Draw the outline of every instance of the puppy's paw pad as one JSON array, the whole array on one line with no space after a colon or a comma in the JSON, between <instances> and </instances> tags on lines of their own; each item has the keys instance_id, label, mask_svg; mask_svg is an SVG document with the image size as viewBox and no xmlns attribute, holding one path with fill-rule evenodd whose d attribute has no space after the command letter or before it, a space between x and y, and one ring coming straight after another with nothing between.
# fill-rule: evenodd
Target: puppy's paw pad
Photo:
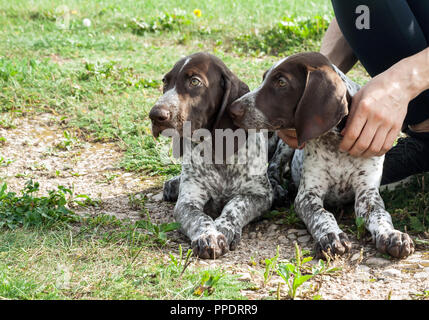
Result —
<instances>
[{"instance_id":1,"label":"puppy's paw pad","mask_svg":"<svg viewBox=\"0 0 429 320\"><path fill-rule=\"evenodd\" d=\"M242 231L241 228L235 227L229 227L229 224L225 223L224 222L220 223L216 220L216 227L219 232L225 236L229 244L229 250L234 251L237 247L241 240Z\"/></svg>"},{"instance_id":2,"label":"puppy's paw pad","mask_svg":"<svg viewBox=\"0 0 429 320\"><path fill-rule=\"evenodd\" d=\"M225 254L228 250L228 246L226 237L222 233L215 231L209 231L204 233L194 240L192 241L191 246L193 250L195 256L204 259L215 259Z\"/></svg>"},{"instance_id":3,"label":"puppy's paw pad","mask_svg":"<svg viewBox=\"0 0 429 320\"><path fill-rule=\"evenodd\" d=\"M325 254L332 256L338 255L342 255L350 251L352 246L350 241L345 233L341 233L337 234L332 232L333 233L329 233L322 237L316 245L316 258L325 258Z\"/></svg>"},{"instance_id":4,"label":"puppy's paw pad","mask_svg":"<svg viewBox=\"0 0 429 320\"><path fill-rule=\"evenodd\" d=\"M376 236L376 247L378 251L382 253L386 253L396 258L404 258L408 256L414 252L414 244L411 238L408 234L401 232L397 230L392 230L388 232L382 233Z\"/></svg>"}]
</instances>

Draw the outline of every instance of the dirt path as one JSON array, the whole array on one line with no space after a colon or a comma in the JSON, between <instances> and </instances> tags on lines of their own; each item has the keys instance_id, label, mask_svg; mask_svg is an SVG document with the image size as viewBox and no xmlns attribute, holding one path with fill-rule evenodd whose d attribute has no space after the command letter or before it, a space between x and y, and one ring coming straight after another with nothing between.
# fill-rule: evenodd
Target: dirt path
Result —
<instances>
[{"instance_id":1,"label":"dirt path","mask_svg":"<svg viewBox=\"0 0 429 320\"><path fill-rule=\"evenodd\" d=\"M26 181L30 178L40 183L42 193L61 185L73 188L76 194L82 193L100 201L101 205L87 209L91 214L112 214L122 219L127 218L134 220L142 218L140 211L133 206L130 196L138 193L149 197L145 205L154 221L161 222L172 221L173 204L160 201L160 193L163 187L161 179L122 171L117 167L122 155L114 143L92 143L77 141L71 142L63 137L63 130L51 114L42 114L31 119L21 118L16 120L16 128L8 129L0 129L0 137L7 139L0 148L0 156L11 163L0 168L0 175L8 184L9 190L16 191L22 189ZM350 234L354 246L350 254L332 263L343 269L335 274L319 276L307 282L301 290L305 294L301 296L311 298L315 293L326 299L412 299L429 289L429 252L418 248L413 255L404 260L388 260L377 254L372 244L362 245ZM263 283L264 264L260 261L275 256L276 246L280 246L280 260L294 258L294 242L297 241L303 249L311 250L314 244L306 230L289 229L278 221L265 219L251 224L243 230L243 238L237 250L229 253L220 259L212 261L200 260L194 263L202 267L219 266L230 272L239 274L242 281L250 281L256 284L255 290L247 290L242 293L252 299L273 298L281 279L275 275L264 288ZM178 232L172 232L172 239L165 252L177 250L179 242L185 248L189 247L188 240ZM285 297L284 286L280 296ZM65 140L71 143L64 148Z\"/></svg>"}]
</instances>

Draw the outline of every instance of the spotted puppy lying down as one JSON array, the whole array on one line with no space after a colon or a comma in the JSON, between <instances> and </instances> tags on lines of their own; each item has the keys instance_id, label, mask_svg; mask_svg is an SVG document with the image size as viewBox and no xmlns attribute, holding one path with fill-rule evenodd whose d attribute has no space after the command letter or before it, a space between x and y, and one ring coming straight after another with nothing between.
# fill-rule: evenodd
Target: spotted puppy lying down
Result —
<instances>
[{"instance_id":1,"label":"spotted puppy lying down","mask_svg":"<svg viewBox=\"0 0 429 320\"><path fill-rule=\"evenodd\" d=\"M242 164L213 164L195 161L188 163L182 163L182 171L180 176L166 182L164 189L164 200L177 200L174 210L175 219L181 224L181 230L190 238L195 254L202 258L216 258L231 250L235 249L241 237L242 227L271 208L273 197L273 189L267 175L267 159L251 155L248 163ZM173 128L179 133L182 141L190 138L183 135L184 124L188 121L192 134L201 129L208 129L214 137L214 129L238 129L225 111L233 101L249 91L248 86L237 78L219 58L206 53L196 53L178 61L164 77L163 94L151 110L149 116L152 121L152 131L156 138L163 129ZM275 134L269 142L270 146L275 149L277 145L282 143ZM252 173L251 169L258 166L264 169L257 174ZM199 141L192 141L192 147L198 145ZM276 190L282 189L273 181ZM285 156L277 152L276 156ZM237 149L244 148L242 144ZM258 138L262 133L257 133Z\"/></svg>"},{"instance_id":2,"label":"spotted puppy lying down","mask_svg":"<svg viewBox=\"0 0 429 320\"><path fill-rule=\"evenodd\" d=\"M339 144L342 138L340 132L345 123L352 96L359 90L359 86L350 80L320 53L309 52L293 55L280 61L265 73L262 84L257 89L244 95L232 104L229 111L236 124L247 129L253 128L274 130L285 129L296 129L299 145L305 144L304 149L294 151L291 167L292 179L299 188L295 201L295 210L304 222L316 242L316 254L321 257L322 252L330 250L331 254L343 254L351 249L351 244L347 236L339 227L333 214L324 209L324 203L337 205L355 200L355 215L364 219L365 225L370 232L378 251L400 258L410 255L414 250L414 243L408 235L395 229L378 190L381 177L384 157L360 158L353 157L346 153L339 151Z\"/></svg>"}]
</instances>

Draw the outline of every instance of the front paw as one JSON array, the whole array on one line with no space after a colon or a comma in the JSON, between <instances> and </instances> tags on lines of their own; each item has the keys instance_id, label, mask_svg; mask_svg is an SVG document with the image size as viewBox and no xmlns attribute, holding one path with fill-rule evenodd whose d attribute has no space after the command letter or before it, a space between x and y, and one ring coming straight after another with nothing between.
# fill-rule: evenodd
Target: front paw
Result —
<instances>
[{"instance_id":1,"label":"front paw","mask_svg":"<svg viewBox=\"0 0 429 320\"><path fill-rule=\"evenodd\" d=\"M322 237L316 245L316 258L325 258L324 251L328 255L333 256L338 255L342 255L350 251L352 245L347 236L344 232L337 234L333 232L327 234Z\"/></svg>"},{"instance_id":2,"label":"front paw","mask_svg":"<svg viewBox=\"0 0 429 320\"><path fill-rule=\"evenodd\" d=\"M215 220L217 230L225 236L229 244L229 250L234 251L237 247L241 240L242 231L241 228L237 227L230 226L229 224L224 221L220 220Z\"/></svg>"},{"instance_id":3,"label":"front paw","mask_svg":"<svg viewBox=\"0 0 429 320\"><path fill-rule=\"evenodd\" d=\"M193 250L195 256L204 259L215 259L225 254L228 250L227 240L225 236L221 233L217 231L207 231L192 241L191 246Z\"/></svg>"},{"instance_id":4,"label":"front paw","mask_svg":"<svg viewBox=\"0 0 429 320\"><path fill-rule=\"evenodd\" d=\"M379 252L383 253L387 253L392 256L396 258L404 258L408 256L414 252L414 244L411 238L408 234L401 232L397 230L392 230L377 234L376 239L376 247Z\"/></svg>"}]
</instances>

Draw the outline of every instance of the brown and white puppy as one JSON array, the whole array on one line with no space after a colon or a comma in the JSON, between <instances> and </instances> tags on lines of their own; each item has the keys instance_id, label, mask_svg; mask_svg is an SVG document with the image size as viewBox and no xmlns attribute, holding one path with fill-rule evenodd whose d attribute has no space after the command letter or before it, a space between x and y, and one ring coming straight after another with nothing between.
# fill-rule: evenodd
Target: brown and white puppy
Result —
<instances>
[{"instance_id":1,"label":"brown and white puppy","mask_svg":"<svg viewBox=\"0 0 429 320\"><path fill-rule=\"evenodd\" d=\"M322 135L337 125L348 112L347 105L351 97L342 79L334 70L328 60L323 55L316 53L304 53L288 57L280 61L263 74L263 82L260 87L246 95L234 103L229 110L230 114L241 127L250 128L275 130L287 128L296 128L299 144Z\"/></svg>"},{"instance_id":2,"label":"brown and white puppy","mask_svg":"<svg viewBox=\"0 0 429 320\"><path fill-rule=\"evenodd\" d=\"M364 219L366 227L370 232L378 250L396 257L406 257L414 251L414 243L408 235L394 229L390 215L385 209L383 201L378 190L381 178L384 157L356 158L340 151L338 147L342 138L340 132L345 120L352 96L359 90L359 86L351 81L322 54L314 52L308 52L290 56L280 61L267 71L260 87L246 94L232 104L229 111L236 124L247 129L253 128L274 130L285 129L296 129L299 146L305 143L305 148L294 152L291 167L293 182L299 187L295 203L295 209L315 240L317 255L321 256L323 251L333 254L342 254L350 250L351 244L347 236L339 227L333 215L324 208L324 202L337 205L355 199L355 215Z\"/></svg>"},{"instance_id":3,"label":"brown and white puppy","mask_svg":"<svg viewBox=\"0 0 429 320\"><path fill-rule=\"evenodd\" d=\"M164 199L177 200L174 212L175 219L181 224L181 231L190 238L192 247L196 255L202 258L216 258L236 248L240 240L242 229L246 224L270 209L273 199L273 191L267 173L267 159L262 159L256 155L250 155L249 163L215 164L201 162L183 163L181 175L166 182L164 189ZM212 131L216 129L237 129L226 110L233 101L249 91L248 86L237 78L220 59L207 53L196 53L179 60L163 79L164 84L163 93L150 112L149 116L152 121L153 136L157 137L163 129L172 128L176 129L183 139L188 139L183 134L184 123L188 121L191 125L191 133L203 128ZM255 175L249 172L252 166L260 166L264 170ZM271 144L275 147L279 141Z\"/></svg>"},{"instance_id":4,"label":"brown and white puppy","mask_svg":"<svg viewBox=\"0 0 429 320\"><path fill-rule=\"evenodd\" d=\"M219 58L207 53L197 53L179 60L169 72L163 77L163 95L151 110L149 116L152 121L152 131L156 138L163 129L173 128L182 134L184 121L190 121L192 134L196 129L232 128L237 129L224 109L236 99L249 91L248 86L234 75Z\"/></svg>"}]
</instances>

